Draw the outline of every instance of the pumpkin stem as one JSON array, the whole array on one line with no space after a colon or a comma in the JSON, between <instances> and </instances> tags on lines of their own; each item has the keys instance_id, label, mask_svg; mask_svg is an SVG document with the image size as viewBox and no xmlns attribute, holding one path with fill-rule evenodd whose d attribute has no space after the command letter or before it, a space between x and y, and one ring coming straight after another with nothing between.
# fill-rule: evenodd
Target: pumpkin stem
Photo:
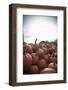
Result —
<instances>
[{"instance_id":1,"label":"pumpkin stem","mask_svg":"<svg viewBox=\"0 0 68 90\"><path fill-rule=\"evenodd\" d=\"M39 39L36 38L35 42L35 46L37 44L37 40Z\"/></svg>"}]
</instances>

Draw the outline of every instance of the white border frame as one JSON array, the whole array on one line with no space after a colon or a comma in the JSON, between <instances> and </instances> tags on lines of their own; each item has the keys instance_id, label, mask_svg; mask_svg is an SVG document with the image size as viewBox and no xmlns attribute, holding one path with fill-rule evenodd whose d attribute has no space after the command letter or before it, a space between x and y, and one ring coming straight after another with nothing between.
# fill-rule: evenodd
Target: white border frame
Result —
<instances>
[{"instance_id":1,"label":"white border frame","mask_svg":"<svg viewBox=\"0 0 68 90\"><path fill-rule=\"evenodd\" d=\"M16 70L17 74L16 72L17 79L16 77L17 82L28 82L43 81L50 81L54 80L52 81L57 80L63 80L63 74L64 70L63 72L64 68L63 70L64 67L63 62L64 55L63 54L64 51L63 50L64 45L63 47L64 43L63 42L64 37L63 36L63 31L64 27L63 24L64 26L63 19L63 14L64 14L63 10L58 11L60 10L51 10L45 9L47 10L41 9L43 10L37 9L32 9L28 8L30 9L24 8L17 8L17 14L16 12L17 22L17 26L16 24L17 28L17 49L16 47L17 51L17 56L16 54L17 58L17 65L16 63L17 72ZM58 73L54 74L45 74L41 75L43 74L39 75L40 74L34 75L24 75L22 74L22 70L23 66L22 68L23 61L22 63L23 59L23 56L22 58L23 52L23 47L22 49L23 42L22 38L23 40L23 31L22 33L23 29L22 27L23 23L22 16L23 14L30 15L42 15L53 16L57 16L58 18Z\"/></svg>"}]
</instances>

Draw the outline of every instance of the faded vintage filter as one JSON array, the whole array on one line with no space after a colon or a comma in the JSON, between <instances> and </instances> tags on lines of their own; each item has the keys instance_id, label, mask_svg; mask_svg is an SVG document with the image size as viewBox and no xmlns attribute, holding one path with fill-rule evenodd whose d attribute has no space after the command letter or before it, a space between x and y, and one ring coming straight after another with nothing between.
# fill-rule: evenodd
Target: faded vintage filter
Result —
<instances>
[{"instance_id":1,"label":"faded vintage filter","mask_svg":"<svg viewBox=\"0 0 68 90\"><path fill-rule=\"evenodd\" d=\"M23 74L40 74L45 73L43 74L52 73L57 73L57 44L58 34L57 36L58 30L58 20L57 16L45 16L41 15L43 16L37 15L24 15L23 18L23 26L24 34L23 47L23 51L24 49L23 54Z\"/></svg>"}]
</instances>

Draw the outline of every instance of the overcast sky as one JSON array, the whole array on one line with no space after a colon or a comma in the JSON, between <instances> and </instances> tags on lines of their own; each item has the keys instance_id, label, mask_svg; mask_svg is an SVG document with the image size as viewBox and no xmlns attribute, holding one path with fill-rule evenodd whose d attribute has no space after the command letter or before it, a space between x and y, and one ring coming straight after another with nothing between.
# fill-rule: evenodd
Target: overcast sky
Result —
<instances>
[{"instance_id":1,"label":"overcast sky","mask_svg":"<svg viewBox=\"0 0 68 90\"><path fill-rule=\"evenodd\" d=\"M23 23L24 37L24 41L28 43L34 43L36 38L38 39L38 42L45 40L44 41L48 40L49 41L53 41L57 39L58 28L57 17L55 16L46 16L32 15L24 15L23 18Z\"/></svg>"}]
</instances>

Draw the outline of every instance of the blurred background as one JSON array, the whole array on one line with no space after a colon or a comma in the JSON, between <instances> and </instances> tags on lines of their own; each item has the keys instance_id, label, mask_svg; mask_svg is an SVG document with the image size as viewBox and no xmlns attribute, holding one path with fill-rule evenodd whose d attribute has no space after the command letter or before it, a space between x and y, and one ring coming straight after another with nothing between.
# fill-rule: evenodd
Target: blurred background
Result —
<instances>
[{"instance_id":1,"label":"blurred background","mask_svg":"<svg viewBox=\"0 0 68 90\"><path fill-rule=\"evenodd\" d=\"M57 20L57 16L47 16L33 15L23 15L23 23L24 37L24 41L28 43L34 43L36 38L38 39L38 42L43 41L48 41L46 40L50 41L53 41L57 39L58 25Z\"/></svg>"}]
</instances>

